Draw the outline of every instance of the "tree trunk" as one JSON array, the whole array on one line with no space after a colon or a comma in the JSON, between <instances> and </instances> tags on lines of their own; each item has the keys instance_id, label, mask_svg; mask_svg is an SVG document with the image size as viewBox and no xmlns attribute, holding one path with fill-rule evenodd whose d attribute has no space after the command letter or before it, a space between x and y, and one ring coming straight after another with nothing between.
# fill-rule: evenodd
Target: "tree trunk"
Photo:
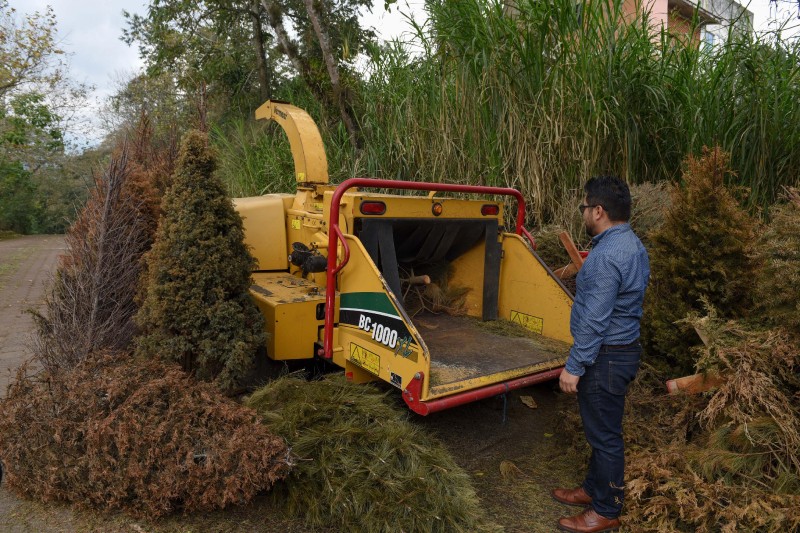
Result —
<instances>
[{"instance_id":1,"label":"tree trunk","mask_svg":"<svg viewBox=\"0 0 800 533\"><path fill-rule=\"evenodd\" d=\"M289 36L283 24L281 8L272 0L262 0L262 4L267 13L269 23L276 35L279 45L297 71L307 80L310 69L305 61L300 57L297 46Z\"/></svg>"},{"instance_id":2,"label":"tree trunk","mask_svg":"<svg viewBox=\"0 0 800 533\"><path fill-rule=\"evenodd\" d=\"M260 92L259 93L263 101L269 98L272 90L271 83L271 73L267 63L264 45L264 38L260 15L260 4L259 0L251 0L251 5L250 14L253 26L253 45L256 56L259 74Z\"/></svg>"},{"instance_id":3,"label":"tree trunk","mask_svg":"<svg viewBox=\"0 0 800 533\"><path fill-rule=\"evenodd\" d=\"M314 80L308 60L299 53L299 48L295 42L289 36L283 24L281 6L272 0L262 0L262 4L267 11L269 24L275 33L278 40L279 47L287 57L299 74L306 82L311 91L318 100L325 104L332 104L334 103L330 97Z\"/></svg>"},{"instance_id":4,"label":"tree trunk","mask_svg":"<svg viewBox=\"0 0 800 533\"><path fill-rule=\"evenodd\" d=\"M360 144L357 125L352 113L352 109L346 92L341 83L337 62L332 50L329 37L326 30L323 26L319 13L314 4L314 0L304 0L308 15L317 36L330 79L335 101L339 108L342 119L350 138L350 142L354 149L359 150Z\"/></svg>"}]
</instances>

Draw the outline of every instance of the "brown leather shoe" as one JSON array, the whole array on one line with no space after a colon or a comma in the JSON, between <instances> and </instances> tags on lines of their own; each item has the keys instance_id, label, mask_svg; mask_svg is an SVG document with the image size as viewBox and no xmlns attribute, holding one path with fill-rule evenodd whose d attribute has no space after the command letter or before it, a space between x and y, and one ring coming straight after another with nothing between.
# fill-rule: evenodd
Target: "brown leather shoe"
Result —
<instances>
[{"instance_id":1,"label":"brown leather shoe","mask_svg":"<svg viewBox=\"0 0 800 533\"><path fill-rule=\"evenodd\" d=\"M558 519L558 528L559 530L577 533L593 533L613 531L617 531L620 526L620 522L618 518L611 519L603 517L597 513L592 508L588 508L581 513L572 517Z\"/></svg>"},{"instance_id":2,"label":"brown leather shoe","mask_svg":"<svg viewBox=\"0 0 800 533\"><path fill-rule=\"evenodd\" d=\"M577 488L571 489L556 488L551 491L551 495L555 500L568 505L583 506L591 505L592 499L585 491L582 486Z\"/></svg>"}]
</instances>

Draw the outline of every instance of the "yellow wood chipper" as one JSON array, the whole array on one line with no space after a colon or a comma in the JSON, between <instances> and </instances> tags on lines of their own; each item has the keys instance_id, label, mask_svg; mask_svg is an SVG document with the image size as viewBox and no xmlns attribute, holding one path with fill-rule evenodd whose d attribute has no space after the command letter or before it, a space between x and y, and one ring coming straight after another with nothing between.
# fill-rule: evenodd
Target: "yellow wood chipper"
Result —
<instances>
[{"instance_id":1,"label":"yellow wood chipper","mask_svg":"<svg viewBox=\"0 0 800 533\"><path fill-rule=\"evenodd\" d=\"M244 222L246 241L258 263L250 293L264 316L268 338L266 356L277 361L321 358L344 368L347 378L357 383L382 380L400 389L405 402L414 412L424 415L557 377L563 367L571 342L569 324L572 296L534 251L533 239L523 226L526 203L516 189L353 177L336 186L329 184L325 151L319 131L307 112L286 103L269 100L256 111L256 118L276 121L288 136L294 160L297 194L272 194L233 200ZM517 211L512 232L506 229L503 203L495 198L516 200ZM367 192L363 189L428 192L416 195ZM490 324L510 324L512 328L485 327ZM443 298L445 292L459 297Z\"/></svg>"}]
</instances>

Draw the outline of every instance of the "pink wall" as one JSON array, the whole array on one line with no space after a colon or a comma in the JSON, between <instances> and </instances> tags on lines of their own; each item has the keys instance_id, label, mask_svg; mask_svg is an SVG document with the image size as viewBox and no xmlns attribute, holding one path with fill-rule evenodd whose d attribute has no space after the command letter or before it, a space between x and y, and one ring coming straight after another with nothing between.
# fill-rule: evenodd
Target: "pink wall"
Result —
<instances>
[{"instance_id":1,"label":"pink wall","mask_svg":"<svg viewBox=\"0 0 800 533\"><path fill-rule=\"evenodd\" d=\"M668 0L650 0L646 5L650 8L651 16L650 14L651 23L656 31L660 31L661 27L668 27Z\"/></svg>"},{"instance_id":2,"label":"pink wall","mask_svg":"<svg viewBox=\"0 0 800 533\"><path fill-rule=\"evenodd\" d=\"M654 34L660 32L662 26L667 27L669 22L668 17L668 0L623 0L622 7L623 14L627 19L632 20L635 16L637 8L640 4L643 11L650 10L650 21Z\"/></svg>"},{"instance_id":3,"label":"pink wall","mask_svg":"<svg viewBox=\"0 0 800 533\"><path fill-rule=\"evenodd\" d=\"M662 27L669 29L670 33L676 36L689 35L690 23L685 18L675 13L670 13L669 6L669 0L623 0L622 9L623 15L627 20L631 20L635 17L637 6L641 5L643 10L649 10L650 14L650 25L652 29L652 33L654 37L658 36ZM699 30L696 35L692 36L695 40L699 40Z\"/></svg>"}]
</instances>

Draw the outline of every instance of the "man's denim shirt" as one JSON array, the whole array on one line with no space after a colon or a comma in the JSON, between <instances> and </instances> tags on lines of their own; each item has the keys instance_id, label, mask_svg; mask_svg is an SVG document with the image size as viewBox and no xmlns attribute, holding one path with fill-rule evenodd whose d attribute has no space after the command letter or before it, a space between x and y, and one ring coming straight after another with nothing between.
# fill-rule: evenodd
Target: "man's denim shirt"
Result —
<instances>
[{"instance_id":1,"label":"man's denim shirt","mask_svg":"<svg viewBox=\"0 0 800 533\"><path fill-rule=\"evenodd\" d=\"M571 312L570 330L573 338L573 345L566 363L566 369L571 375L582 376L586 367L594 364L601 345L624 345L632 343L639 338L643 301L650 274L648 254L629 224L625 223L613 226L592 239L592 249L577 276L577 289Z\"/></svg>"}]
</instances>

